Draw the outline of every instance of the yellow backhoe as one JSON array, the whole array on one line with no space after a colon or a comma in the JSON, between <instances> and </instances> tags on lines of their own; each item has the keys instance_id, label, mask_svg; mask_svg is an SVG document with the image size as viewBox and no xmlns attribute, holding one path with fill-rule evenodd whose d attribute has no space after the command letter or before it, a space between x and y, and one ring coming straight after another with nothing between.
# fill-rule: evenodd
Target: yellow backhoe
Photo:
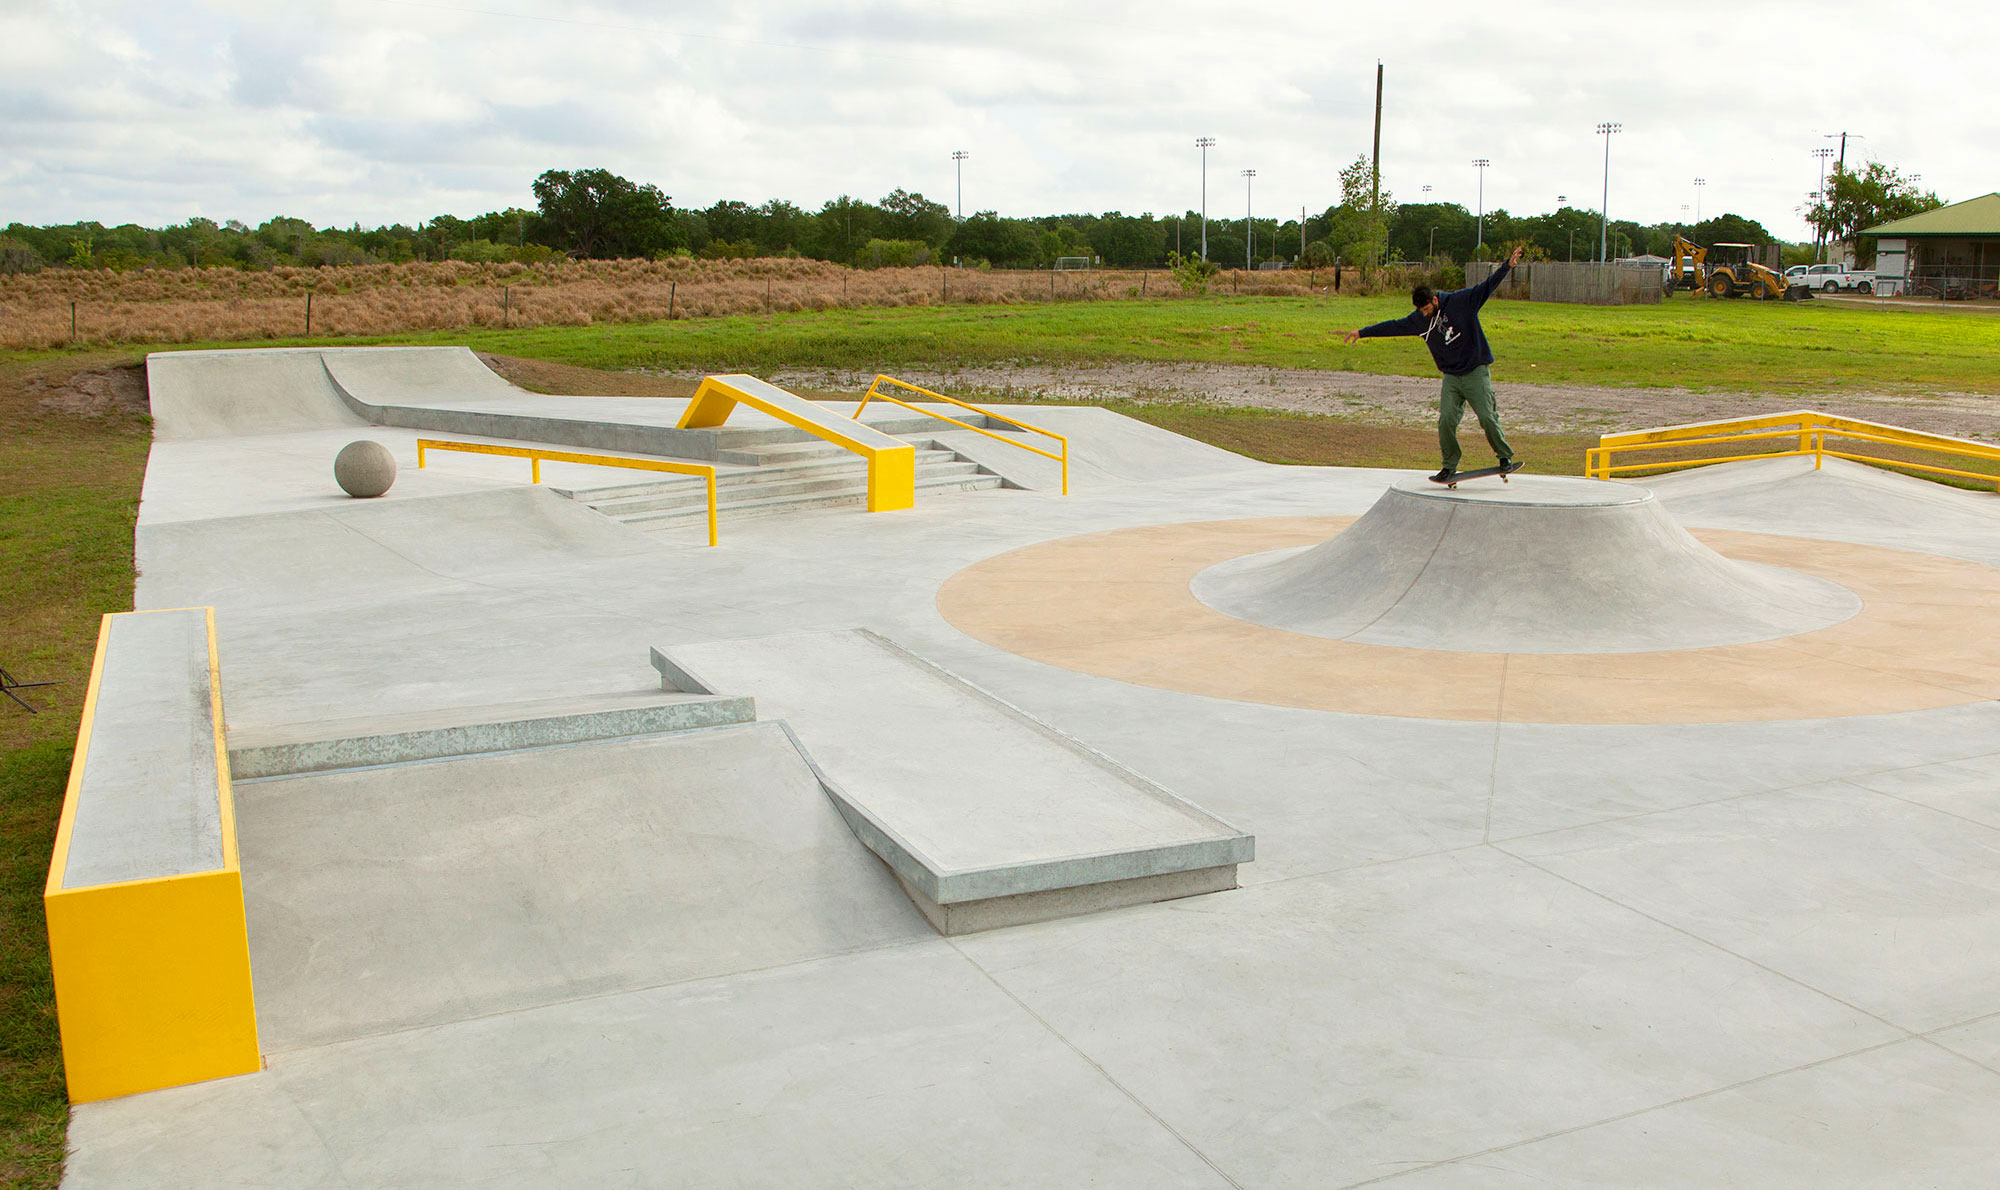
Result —
<instances>
[{"instance_id":1,"label":"yellow backhoe","mask_svg":"<svg viewBox=\"0 0 2000 1190\"><path fill-rule=\"evenodd\" d=\"M1810 288L1802 284L1789 284L1776 272L1752 260L1753 245L1739 243L1719 244L1707 249L1680 236L1675 236L1666 287L1669 293L1678 288L1706 291L1711 297L1728 298L1748 296L1769 300L1806 300L1813 296Z\"/></svg>"}]
</instances>

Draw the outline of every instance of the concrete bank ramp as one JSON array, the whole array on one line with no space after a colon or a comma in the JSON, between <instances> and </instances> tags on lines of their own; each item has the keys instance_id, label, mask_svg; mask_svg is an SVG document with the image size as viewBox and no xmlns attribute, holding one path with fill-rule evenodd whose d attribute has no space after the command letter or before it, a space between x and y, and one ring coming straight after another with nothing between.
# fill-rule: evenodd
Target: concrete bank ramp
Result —
<instances>
[{"instance_id":1,"label":"concrete bank ramp","mask_svg":"<svg viewBox=\"0 0 2000 1190\"><path fill-rule=\"evenodd\" d=\"M1252 859L1252 837L872 632L841 630L673 647L655 663L675 682L696 674L705 690L756 697L760 715L787 722L857 835L887 863L940 932L952 934L1233 888L1237 864Z\"/></svg>"},{"instance_id":2,"label":"concrete bank ramp","mask_svg":"<svg viewBox=\"0 0 2000 1190\"><path fill-rule=\"evenodd\" d=\"M1586 479L1516 475L1510 484L1482 478L1452 490L1419 479L1397 481L1355 525L1318 546L1236 558L1203 571L1191 584L1194 596L1225 614L1271 627L1367 644L1471 652L1568 653L1638 652L1744 643L1814 631L1846 620L1861 608L1856 595L1822 578L1728 559L1698 542L1675 522L1645 488Z\"/></svg>"},{"instance_id":3,"label":"concrete bank ramp","mask_svg":"<svg viewBox=\"0 0 2000 1190\"><path fill-rule=\"evenodd\" d=\"M637 988L762 968L934 935L880 864L854 837L781 727L762 724L239 783L236 800L259 1023L266 1050L283 1050Z\"/></svg>"},{"instance_id":4,"label":"concrete bank ramp","mask_svg":"<svg viewBox=\"0 0 2000 1190\"><path fill-rule=\"evenodd\" d=\"M372 406L506 399L531 395L491 371L470 349L461 346L330 349L322 352L326 367L336 383L351 399Z\"/></svg>"},{"instance_id":5,"label":"concrete bank ramp","mask_svg":"<svg viewBox=\"0 0 2000 1190\"><path fill-rule=\"evenodd\" d=\"M176 441L297 432L303 430L366 426L372 423L348 404L328 374L318 349L266 349L151 353L147 358L147 381L156 441Z\"/></svg>"},{"instance_id":6,"label":"concrete bank ramp","mask_svg":"<svg viewBox=\"0 0 2000 1190\"><path fill-rule=\"evenodd\" d=\"M1811 457L1792 457L1711 465L1648 478L1645 482L1678 521L1693 526L1737 529L1872 544L2000 565L2000 498L1992 491L1970 491L1860 463L1830 458L1817 470Z\"/></svg>"}]
</instances>

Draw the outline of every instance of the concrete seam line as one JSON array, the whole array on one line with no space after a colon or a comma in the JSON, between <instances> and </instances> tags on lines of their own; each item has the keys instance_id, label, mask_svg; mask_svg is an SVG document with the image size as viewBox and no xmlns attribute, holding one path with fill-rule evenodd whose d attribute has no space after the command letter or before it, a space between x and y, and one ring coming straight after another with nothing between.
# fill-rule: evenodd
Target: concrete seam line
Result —
<instances>
[{"instance_id":1,"label":"concrete seam line","mask_svg":"<svg viewBox=\"0 0 2000 1190\"><path fill-rule=\"evenodd\" d=\"M1062 1044L1074 1053L1100 1076L1236 1190L1245 1190L1243 1184L1229 1174L1200 1148L1093 1058L962 949L957 939L948 937L944 940L979 974Z\"/></svg>"},{"instance_id":2,"label":"concrete seam line","mask_svg":"<svg viewBox=\"0 0 2000 1190\"><path fill-rule=\"evenodd\" d=\"M1455 1157L1429 1163L1356 1183L1348 1183L1344 1190L1388 1181L1401 1177L1500 1153L1664 1110L1869 1053L1925 1039L1915 1035L1889 1040L1751 1077L1732 1083L1600 1119L1594 1120Z\"/></svg>"},{"instance_id":3,"label":"concrete seam line","mask_svg":"<svg viewBox=\"0 0 2000 1190\"><path fill-rule=\"evenodd\" d=\"M2000 1067L1979 1060L1959 1051L1953 1049L1936 1039L1933 1033L1918 1035L1918 1040L1952 1057L1971 1064L2000 1076Z\"/></svg>"},{"instance_id":4,"label":"concrete seam line","mask_svg":"<svg viewBox=\"0 0 2000 1190\"><path fill-rule=\"evenodd\" d=\"M539 1012L560 1007L741 978L769 974L881 952L935 944L939 938L922 936L851 947L816 955L737 970L602 990L513 1007L503 1007L447 1021L401 1024L373 1031L321 1041L304 1043L281 1049L265 1048L267 1070L273 1057L330 1050L402 1035L445 1030L468 1024Z\"/></svg>"},{"instance_id":5,"label":"concrete seam line","mask_svg":"<svg viewBox=\"0 0 2000 1190\"><path fill-rule=\"evenodd\" d=\"M1497 688L1491 761L1489 769L1489 786L1482 829L1482 843L1491 843L1492 813L1497 795L1497 781L1504 725L1503 712L1505 705L1508 664L1511 655L1502 653L1500 673Z\"/></svg>"},{"instance_id":6,"label":"concrete seam line","mask_svg":"<svg viewBox=\"0 0 2000 1190\"><path fill-rule=\"evenodd\" d=\"M1787 973L1739 953L1721 944L1622 901L1532 860L1508 851L1498 844L1485 844L1497 852L1617 907L1632 913L1698 943L1851 1010L1902 1034L1902 1041L1920 1036L1917 1032Z\"/></svg>"}]
</instances>

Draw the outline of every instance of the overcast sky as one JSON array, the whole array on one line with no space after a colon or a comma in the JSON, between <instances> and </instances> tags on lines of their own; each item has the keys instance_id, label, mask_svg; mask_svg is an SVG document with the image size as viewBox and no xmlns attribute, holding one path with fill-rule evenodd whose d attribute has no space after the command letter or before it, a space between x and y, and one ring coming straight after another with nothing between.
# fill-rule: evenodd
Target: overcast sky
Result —
<instances>
[{"instance_id":1,"label":"overcast sky","mask_svg":"<svg viewBox=\"0 0 2000 1190\"><path fill-rule=\"evenodd\" d=\"M282 213L323 225L407 221L531 205L530 181L545 168L603 167L661 188L680 206L782 197L809 209L843 193L874 201L898 186L956 206L953 150L965 150L963 208L1008 214L1199 209L1203 192L1198 136L1209 135L1207 209L1212 218L1242 218L1249 167L1256 213L1283 217L1338 202L1338 169L1369 149L1377 59L1386 68L1383 183L1399 200L1480 203L1474 158L1488 158L1483 204L1521 214L1599 203L1605 168L1599 121L1623 123L1610 145L1610 214L1646 222L1737 211L1792 239L1808 236L1797 210L1820 177L1811 151L1848 129L1848 159L1889 162L1953 201L2000 189L2000 6L1989 2L1881 4L1687 0L1657 7L1539 2L1362 4L901 0L843 3L478 0L158 0L94 3L0 0L0 221L172 224L196 215L256 223Z\"/></svg>"}]
</instances>

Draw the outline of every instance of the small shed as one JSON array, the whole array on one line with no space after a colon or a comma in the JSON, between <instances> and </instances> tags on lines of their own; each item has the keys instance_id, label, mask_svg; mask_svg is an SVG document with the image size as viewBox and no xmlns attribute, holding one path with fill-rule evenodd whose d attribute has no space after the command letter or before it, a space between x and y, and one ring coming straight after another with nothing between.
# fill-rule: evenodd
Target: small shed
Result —
<instances>
[{"instance_id":1,"label":"small shed","mask_svg":"<svg viewBox=\"0 0 2000 1190\"><path fill-rule=\"evenodd\" d=\"M1959 298L1993 297L2000 282L2000 191L1859 231L1860 235L1878 237L1874 288L1877 293Z\"/></svg>"}]
</instances>

